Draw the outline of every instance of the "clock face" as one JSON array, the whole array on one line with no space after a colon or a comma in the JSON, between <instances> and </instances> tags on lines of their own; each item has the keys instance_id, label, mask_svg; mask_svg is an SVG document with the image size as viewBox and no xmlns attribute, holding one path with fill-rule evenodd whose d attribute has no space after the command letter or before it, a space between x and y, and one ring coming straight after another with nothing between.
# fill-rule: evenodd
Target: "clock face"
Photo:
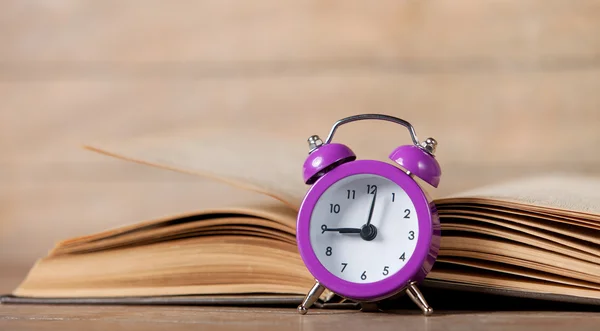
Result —
<instances>
[{"instance_id":1,"label":"clock face","mask_svg":"<svg viewBox=\"0 0 600 331\"><path fill-rule=\"evenodd\" d=\"M310 219L310 237L311 245L320 263L330 272L341 279L355 283L372 283L390 277L403 268L414 252L417 244L419 226L414 204L401 186L382 176L371 174L355 174L342 179L327 188L316 203Z\"/></svg>"}]
</instances>

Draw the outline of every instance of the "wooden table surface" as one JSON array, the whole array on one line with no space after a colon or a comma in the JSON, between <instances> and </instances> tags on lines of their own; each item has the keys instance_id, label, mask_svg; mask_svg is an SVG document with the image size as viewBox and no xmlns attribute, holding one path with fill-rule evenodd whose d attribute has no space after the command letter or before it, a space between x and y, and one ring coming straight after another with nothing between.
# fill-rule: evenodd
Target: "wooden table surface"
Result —
<instances>
[{"instance_id":1,"label":"wooden table surface","mask_svg":"<svg viewBox=\"0 0 600 331\"><path fill-rule=\"evenodd\" d=\"M469 311L465 310L453 311L436 310L432 316L423 317L418 309L398 310L372 313L353 310L323 309L313 309L305 316L299 316L294 308L263 308L184 306L149 306L37 305L5 304L0 306L0 330L16 331L21 330L113 330L142 330L147 331L168 329L172 331L189 330L312 330L342 329L347 331L356 330L442 330L446 331L457 330L541 330L545 331L570 329L575 330L600 330L600 313L587 311L554 311L546 309L539 311L524 311L515 306L515 310L489 311ZM8 293L18 282L23 270L15 270L10 277L0 277L0 293Z\"/></svg>"},{"instance_id":2,"label":"wooden table surface","mask_svg":"<svg viewBox=\"0 0 600 331\"><path fill-rule=\"evenodd\" d=\"M168 329L172 331L181 330L244 330L248 329L267 330L329 330L334 329L355 330L473 330L477 329L494 330L587 330L600 330L600 314L587 312L534 312L530 311L508 312L494 312L442 311L428 317L422 316L419 311L397 311L382 313L368 313L356 311L334 310L311 310L308 315L298 315L294 309L211 307L180 306L176 307L112 306L50 306L2 305L0 309L0 330L7 330L142 330L147 331Z\"/></svg>"}]
</instances>

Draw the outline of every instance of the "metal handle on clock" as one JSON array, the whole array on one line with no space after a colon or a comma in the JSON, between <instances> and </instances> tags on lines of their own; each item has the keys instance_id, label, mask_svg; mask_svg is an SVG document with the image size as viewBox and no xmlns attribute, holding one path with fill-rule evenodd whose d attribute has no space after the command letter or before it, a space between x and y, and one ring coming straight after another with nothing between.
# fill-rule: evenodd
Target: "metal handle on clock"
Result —
<instances>
[{"instance_id":1,"label":"metal handle on clock","mask_svg":"<svg viewBox=\"0 0 600 331\"><path fill-rule=\"evenodd\" d=\"M411 138L415 146L422 147L418 140L414 127L408 122L402 119L395 117L387 115L379 114L361 114L347 117L339 120L334 124L324 144L330 143L333 138L335 132L339 126L352 122L362 120L382 120L392 122L406 127L409 131Z\"/></svg>"}]
</instances>

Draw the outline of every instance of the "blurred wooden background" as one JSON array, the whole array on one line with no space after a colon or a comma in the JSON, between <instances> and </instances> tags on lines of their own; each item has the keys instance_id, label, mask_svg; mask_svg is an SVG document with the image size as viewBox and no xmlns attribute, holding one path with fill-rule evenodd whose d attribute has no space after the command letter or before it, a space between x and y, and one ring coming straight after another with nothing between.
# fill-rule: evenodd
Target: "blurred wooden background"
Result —
<instances>
[{"instance_id":1,"label":"blurred wooden background","mask_svg":"<svg viewBox=\"0 0 600 331\"><path fill-rule=\"evenodd\" d=\"M11 277L15 280L0 291L9 291L36 259L60 239L185 209L202 208L230 191L228 187L197 178L118 161L82 150L81 145L90 141L122 139L185 126L233 125L293 131L303 137L317 133L325 136L334 120L354 113L381 112L403 117L415 125L420 137L433 136L440 141L438 156L445 173L439 194L543 171L600 173L600 1L509 0L505 1L285 1L265 0L248 1L70 0L40 1L8 0L0 2L0 207L0 277ZM365 132L391 135L395 128L364 124ZM408 134L404 142L383 141L390 146L408 142ZM220 194L201 195L208 188ZM377 134L368 134L363 138L377 140Z\"/></svg>"}]
</instances>

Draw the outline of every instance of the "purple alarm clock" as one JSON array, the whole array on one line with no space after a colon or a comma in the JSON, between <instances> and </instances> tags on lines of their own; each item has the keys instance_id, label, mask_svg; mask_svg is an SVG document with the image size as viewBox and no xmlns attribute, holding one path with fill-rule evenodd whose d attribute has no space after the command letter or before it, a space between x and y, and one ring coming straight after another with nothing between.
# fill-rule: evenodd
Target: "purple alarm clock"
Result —
<instances>
[{"instance_id":1,"label":"purple alarm clock","mask_svg":"<svg viewBox=\"0 0 600 331\"><path fill-rule=\"evenodd\" d=\"M325 143L317 136L311 136L308 140L310 152L303 166L303 176L306 184L311 185L300 207L297 222L297 244L303 262L317 281L298 308L300 314L306 314L308 308L316 302L326 288L342 297L359 302L365 307L370 306L383 299L405 292L422 310L425 315L430 315L433 311L417 287L433 266L439 250L441 230L436 208L420 185L414 180L415 176L434 187L438 186L442 170L434 156L437 143L432 137L419 143L414 128L407 121L391 116L379 114L362 114L341 119L334 124ZM330 143L338 126L359 120L384 120L402 125L409 130L414 145L399 146L389 156L395 165L377 160L358 160L350 148L340 143Z\"/></svg>"}]
</instances>

